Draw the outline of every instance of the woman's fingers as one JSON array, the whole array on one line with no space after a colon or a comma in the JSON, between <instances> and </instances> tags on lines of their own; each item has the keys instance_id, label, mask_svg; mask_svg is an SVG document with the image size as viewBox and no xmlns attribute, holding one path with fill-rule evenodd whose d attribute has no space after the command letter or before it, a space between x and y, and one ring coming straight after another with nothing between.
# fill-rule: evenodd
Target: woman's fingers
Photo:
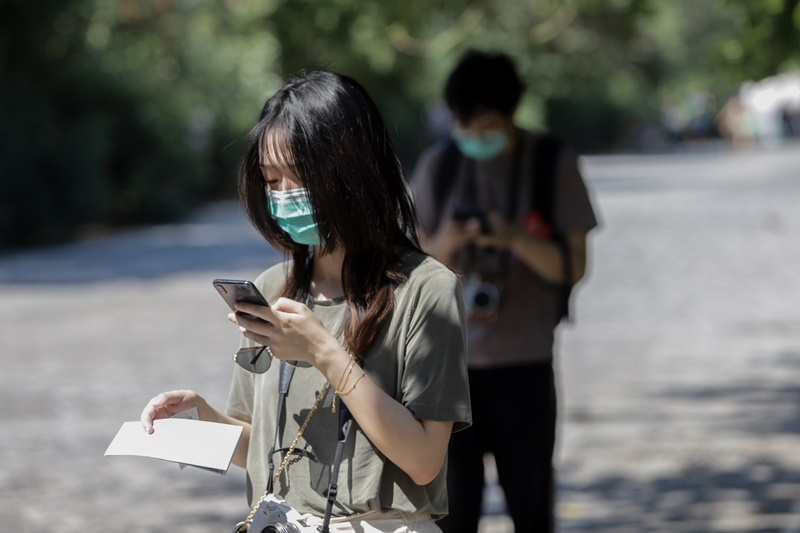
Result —
<instances>
[{"instance_id":1,"label":"woman's fingers","mask_svg":"<svg viewBox=\"0 0 800 533\"><path fill-rule=\"evenodd\" d=\"M228 319L239 326L239 330L244 336L261 344L266 344L270 336L275 332L275 328L272 323L259 318L252 318L252 316L248 316L249 312L245 307L247 304L242 304L242 309L228 315ZM256 307L263 307L261 306L253 306Z\"/></svg>"},{"instance_id":2,"label":"woman's fingers","mask_svg":"<svg viewBox=\"0 0 800 533\"><path fill-rule=\"evenodd\" d=\"M159 394L151 399L147 404L141 413L140 420L144 429L148 434L152 434L154 430L153 425L153 421L158 418L159 411L163 404L163 394Z\"/></svg>"},{"instance_id":3,"label":"woman's fingers","mask_svg":"<svg viewBox=\"0 0 800 533\"><path fill-rule=\"evenodd\" d=\"M143 428L148 434L152 434L154 430L153 425L153 421L157 419L166 418L170 417L174 414L193 407L192 398L196 395L191 391L185 391L181 390L162 393L155 396L149 401L141 413L140 418Z\"/></svg>"},{"instance_id":4,"label":"woman's fingers","mask_svg":"<svg viewBox=\"0 0 800 533\"><path fill-rule=\"evenodd\" d=\"M274 310L294 314L302 314L306 308L304 304L288 298L282 297L275 302L274 306Z\"/></svg>"},{"instance_id":5,"label":"woman's fingers","mask_svg":"<svg viewBox=\"0 0 800 533\"><path fill-rule=\"evenodd\" d=\"M264 322L269 323L274 322L274 315L272 311L269 307L261 305L247 303L245 302L237 302L235 305L237 315L240 316L243 314L250 315L249 317L245 316L245 318L250 318L254 317Z\"/></svg>"},{"instance_id":6,"label":"woman's fingers","mask_svg":"<svg viewBox=\"0 0 800 533\"><path fill-rule=\"evenodd\" d=\"M269 347L276 358L284 360L300 360L310 362L320 346L326 343L331 336L316 316L303 303L287 298L280 297L270 308L246 303L236 303L237 312L228 319L240 326L240 332L247 338L261 345ZM257 319L246 317L243 313L257 315Z\"/></svg>"}]
</instances>

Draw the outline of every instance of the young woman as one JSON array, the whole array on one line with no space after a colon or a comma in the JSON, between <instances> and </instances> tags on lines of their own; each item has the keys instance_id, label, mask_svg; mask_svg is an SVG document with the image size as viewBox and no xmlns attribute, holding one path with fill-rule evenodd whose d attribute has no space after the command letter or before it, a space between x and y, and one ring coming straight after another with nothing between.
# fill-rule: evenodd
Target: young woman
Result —
<instances>
[{"instance_id":1,"label":"young woman","mask_svg":"<svg viewBox=\"0 0 800 533\"><path fill-rule=\"evenodd\" d=\"M324 514L337 444L339 412L345 403L355 421L342 453L331 531L439 531L433 521L447 514L445 460L450 434L471 424L467 377L463 304L457 279L448 268L420 252L413 209L403 174L381 115L366 91L350 77L323 71L292 80L267 101L248 140L240 171L240 193L248 218L269 243L292 258L261 273L255 282L271 307L242 304L229 317L245 336L237 360L247 367L252 355L293 363L295 369L281 415L278 411L279 364L258 375L236 367L225 414L211 407L196 391L170 391L152 398L140 416L145 430L151 433L153 421L196 406L201 419L244 426L233 462L246 468L255 507L270 485L270 450L274 445L276 471L272 492L303 515L301 525L318 527Z\"/></svg>"}]
</instances>

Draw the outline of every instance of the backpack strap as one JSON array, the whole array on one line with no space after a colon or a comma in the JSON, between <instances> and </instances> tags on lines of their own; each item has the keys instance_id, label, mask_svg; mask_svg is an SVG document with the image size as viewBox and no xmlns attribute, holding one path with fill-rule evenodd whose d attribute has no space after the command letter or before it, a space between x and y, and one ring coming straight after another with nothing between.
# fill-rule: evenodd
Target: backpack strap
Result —
<instances>
[{"instance_id":1,"label":"backpack strap","mask_svg":"<svg viewBox=\"0 0 800 533\"><path fill-rule=\"evenodd\" d=\"M446 144L438 163L436 170L435 178L433 182L433 195L435 212L441 215L443 209L448 196L452 190L455 180L457 167L460 157L460 153L454 141L450 138Z\"/></svg>"},{"instance_id":2,"label":"backpack strap","mask_svg":"<svg viewBox=\"0 0 800 533\"><path fill-rule=\"evenodd\" d=\"M553 226L554 216L556 166L563 144L555 137L550 135L546 135L537 141L534 150L533 186L531 190L531 208L538 213L548 225Z\"/></svg>"},{"instance_id":3,"label":"backpack strap","mask_svg":"<svg viewBox=\"0 0 800 533\"><path fill-rule=\"evenodd\" d=\"M560 294L559 317L569 319L569 302L573 284L571 280L573 279L571 256L569 245L566 235L557 229L555 222L555 206L556 202L555 183L557 176L557 164L564 145L558 138L551 135L546 135L537 142L534 150L533 179L530 204L533 211L537 213L552 231L552 238L561 250L564 280L558 287Z\"/></svg>"}]
</instances>

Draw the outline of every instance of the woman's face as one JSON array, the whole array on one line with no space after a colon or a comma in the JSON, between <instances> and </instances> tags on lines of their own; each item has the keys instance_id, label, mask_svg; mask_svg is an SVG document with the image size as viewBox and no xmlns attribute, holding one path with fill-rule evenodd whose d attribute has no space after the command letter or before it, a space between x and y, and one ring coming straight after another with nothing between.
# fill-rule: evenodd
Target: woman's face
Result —
<instances>
[{"instance_id":1,"label":"woman's face","mask_svg":"<svg viewBox=\"0 0 800 533\"><path fill-rule=\"evenodd\" d=\"M263 178L268 189L275 191L285 191L302 188L303 184L292 168L292 158L285 147L283 143L279 142L276 134L268 134L266 140L262 145L260 152L260 167Z\"/></svg>"},{"instance_id":2,"label":"woman's face","mask_svg":"<svg viewBox=\"0 0 800 533\"><path fill-rule=\"evenodd\" d=\"M308 192L294 169L292 154L281 141L275 142L277 136L268 134L262 145L259 156L260 171L265 184L266 194L269 205L269 213L277 224L295 244L310 246L319 246L324 242L319 234Z\"/></svg>"}]
</instances>

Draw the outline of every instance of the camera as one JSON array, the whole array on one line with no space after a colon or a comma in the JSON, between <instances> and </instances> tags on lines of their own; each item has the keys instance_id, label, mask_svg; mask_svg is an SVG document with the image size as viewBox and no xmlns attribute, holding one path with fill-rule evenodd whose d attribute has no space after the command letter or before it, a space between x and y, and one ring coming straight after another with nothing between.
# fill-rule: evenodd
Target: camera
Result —
<instances>
[{"instance_id":1,"label":"camera","mask_svg":"<svg viewBox=\"0 0 800 533\"><path fill-rule=\"evenodd\" d=\"M500 304L502 295L502 285L483 279L479 274L472 274L465 279L463 286L463 291L465 308L470 318L477 319L489 319L496 318Z\"/></svg>"},{"instance_id":2,"label":"camera","mask_svg":"<svg viewBox=\"0 0 800 533\"><path fill-rule=\"evenodd\" d=\"M283 500L277 498L270 493L260 504L248 529L249 533L317 533L317 528L304 525L302 515Z\"/></svg>"},{"instance_id":3,"label":"camera","mask_svg":"<svg viewBox=\"0 0 800 533\"><path fill-rule=\"evenodd\" d=\"M262 529L261 533L300 533L307 528L301 528L295 524L287 522L285 523L277 523L269 525Z\"/></svg>"}]
</instances>

